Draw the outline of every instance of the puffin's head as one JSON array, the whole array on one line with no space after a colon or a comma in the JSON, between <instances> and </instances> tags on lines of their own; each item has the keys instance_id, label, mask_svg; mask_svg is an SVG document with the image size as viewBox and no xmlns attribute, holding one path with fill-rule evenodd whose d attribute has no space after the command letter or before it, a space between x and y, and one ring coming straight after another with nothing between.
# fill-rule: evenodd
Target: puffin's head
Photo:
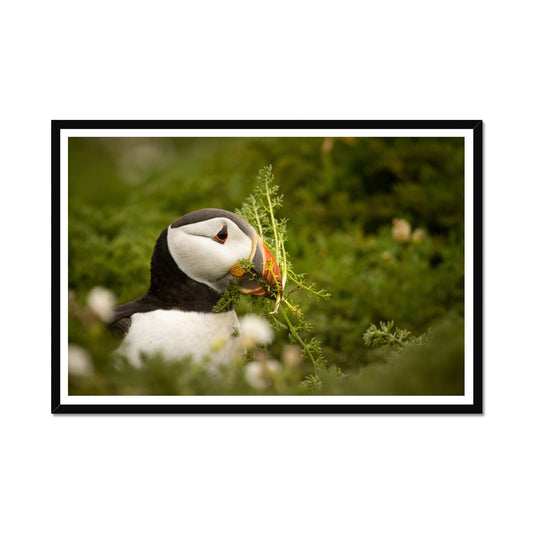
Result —
<instances>
[{"instance_id":1,"label":"puffin's head","mask_svg":"<svg viewBox=\"0 0 533 533\"><path fill-rule=\"evenodd\" d=\"M243 218L233 213L217 209L201 209L190 213L178 219L168 227L167 238L169 252L177 266L189 277L212 288L218 293L222 293L228 286L230 282L237 279L239 290L246 294L275 298L275 293L269 290L268 286L281 288L281 277L279 267L271 253L261 240L254 228ZM260 280L251 278L239 264L242 259L248 259L253 263L255 272Z\"/></svg>"}]
</instances>

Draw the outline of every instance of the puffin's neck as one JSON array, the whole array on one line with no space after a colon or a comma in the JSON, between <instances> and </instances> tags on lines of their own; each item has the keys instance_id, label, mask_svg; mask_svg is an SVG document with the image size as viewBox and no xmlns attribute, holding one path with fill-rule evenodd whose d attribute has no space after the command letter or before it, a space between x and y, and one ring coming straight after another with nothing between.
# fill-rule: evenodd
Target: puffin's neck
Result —
<instances>
[{"instance_id":1,"label":"puffin's neck","mask_svg":"<svg viewBox=\"0 0 533 533\"><path fill-rule=\"evenodd\" d=\"M163 309L177 309L185 311L206 312L212 312L213 308L220 298L220 294L211 288L188 277L176 264L171 256L168 248L167 235L167 227L161 234L156 242L151 261L151 282L149 290L143 298L144 303Z\"/></svg>"}]
</instances>

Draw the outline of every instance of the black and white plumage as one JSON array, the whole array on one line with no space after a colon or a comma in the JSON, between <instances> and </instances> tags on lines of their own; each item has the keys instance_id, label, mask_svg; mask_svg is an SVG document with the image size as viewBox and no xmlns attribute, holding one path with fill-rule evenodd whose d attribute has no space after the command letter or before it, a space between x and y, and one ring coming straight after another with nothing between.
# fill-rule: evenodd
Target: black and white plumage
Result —
<instances>
[{"instance_id":1,"label":"black and white plumage","mask_svg":"<svg viewBox=\"0 0 533 533\"><path fill-rule=\"evenodd\" d=\"M115 308L111 329L125 338L118 351L135 364L139 363L141 354L151 355L160 354L169 359L177 359L188 355L199 361L208 354L223 364L235 353L238 340L234 331L240 327L234 309L219 314L212 311L221 295L232 281L238 280L238 288L242 293L271 297L272 293L256 280L252 280L239 267L239 261L246 258L253 262L258 275L271 286L281 286L281 279L278 265L251 225L241 217L233 213L217 209L202 209L183 216L163 230L156 242L151 261L151 282L148 292L139 299Z\"/></svg>"}]
</instances>

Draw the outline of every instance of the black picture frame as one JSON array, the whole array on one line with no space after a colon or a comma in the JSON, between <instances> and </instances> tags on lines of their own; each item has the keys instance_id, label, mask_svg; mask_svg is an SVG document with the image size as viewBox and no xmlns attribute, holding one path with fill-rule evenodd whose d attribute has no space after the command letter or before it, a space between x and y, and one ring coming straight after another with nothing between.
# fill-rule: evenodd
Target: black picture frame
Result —
<instances>
[{"instance_id":1,"label":"black picture frame","mask_svg":"<svg viewBox=\"0 0 533 533\"><path fill-rule=\"evenodd\" d=\"M52 310L51 379L51 412L55 414L82 413L197 414L470 414L481 414L483 410L483 348L482 343L483 317L483 124L481 120L256 120L215 120L211 121L171 120L51 120L51 170L52 234L51 238L52 260ZM220 396L220 402L210 404L120 403L80 403L64 401L61 388L61 360L68 355L61 352L62 325L60 321L60 311L68 303L61 300L61 269L65 267L61 262L61 232L65 231L61 217L61 204L67 200L62 195L61 180L65 178L61 162L63 153L62 134L75 130L194 130L201 129L218 130L222 129L263 130L296 129L338 130L340 135L343 130L460 130L471 135L471 159L473 167L473 228L471 241L473 248L473 280L472 284L473 314L471 329L473 367L470 400L464 403L430 403L422 404L397 402L388 404L344 403L341 396L338 403L297 404L265 403L261 404L243 403L235 404L224 402L224 397Z\"/></svg>"}]
</instances>

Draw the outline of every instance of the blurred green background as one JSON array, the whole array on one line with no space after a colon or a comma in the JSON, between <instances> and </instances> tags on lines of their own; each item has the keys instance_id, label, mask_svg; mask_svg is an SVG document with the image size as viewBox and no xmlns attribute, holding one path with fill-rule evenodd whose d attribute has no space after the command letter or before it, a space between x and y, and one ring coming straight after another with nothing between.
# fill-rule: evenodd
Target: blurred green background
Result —
<instances>
[{"instance_id":1,"label":"blurred green background","mask_svg":"<svg viewBox=\"0 0 533 533\"><path fill-rule=\"evenodd\" d=\"M158 234L170 223L187 212L208 206L234 211L253 190L259 169L270 163L285 203L277 215L289 218L287 248L296 272L307 273L307 280L332 293L328 302L301 299L302 308L333 370L322 377L322 388L313 393L334 394L463 394L464 172L463 138L69 138L69 283L70 295L69 342L87 350L92 364L91 372L70 376L70 394L302 394L301 379L311 371L307 364L272 378L268 387L260 392L249 385L239 371L217 381L185 362L168 364L156 358L141 369L118 366L110 353L117 344L103 325L87 319L83 311L88 291L95 286L105 286L117 296L117 305L140 297L148 289L150 256ZM417 335L432 330L430 342L398 352L386 348L369 348L363 344L363 334L370 325L389 320ZM278 359L288 341L281 331L269 351L270 358ZM243 297L237 313L242 314L250 310Z\"/></svg>"}]
</instances>

